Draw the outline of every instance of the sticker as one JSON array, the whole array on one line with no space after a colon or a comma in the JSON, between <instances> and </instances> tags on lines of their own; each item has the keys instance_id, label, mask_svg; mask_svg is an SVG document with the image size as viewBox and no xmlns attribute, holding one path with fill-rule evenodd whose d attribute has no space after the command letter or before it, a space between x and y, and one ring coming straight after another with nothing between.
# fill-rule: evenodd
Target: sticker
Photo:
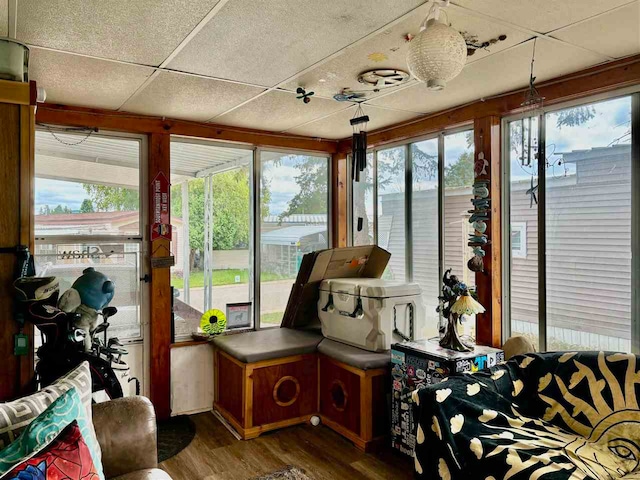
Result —
<instances>
[{"instance_id":1,"label":"sticker","mask_svg":"<svg viewBox=\"0 0 640 480\"><path fill-rule=\"evenodd\" d=\"M394 390L399 391L403 390L402 389L402 384L398 380L394 380L393 382L393 386Z\"/></svg>"},{"instance_id":2,"label":"sticker","mask_svg":"<svg viewBox=\"0 0 640 480\"><path fill-rule=\"evenodd\" d=\"M415 369L413 366L409 365L408 367L407 365L407 375L410 377L415 377Z\"/></svg>"},{"instance_id":3,"label":"sticker","mask_svg":"<svg viewBox=\"0 0 640 480\"><path fill-rule=\"evenodd\" d=\"M407 411L410 408L408 403L402 402L401 405L401 410Z\"/></svg>"},{"instance_id":4,"label":"sticker","mask_svg":"<svg viewBox=\"0 0 640 480\"><path fill-rule=\"evenodd\" d=\"M397 364L403 364L405 361L405 356L404 352L401 352L393 350L391 352L391 362Z\"/></svg>"},{"instance_id":5,"label":"sticker","mask_svg":"<svg viewBox=\"0 0 640 480\"><path fill-rule=\"evenodd\" d=\"M486 356L482 356L476 357L473 361L473 362L471 370L472 372L476 372L485 368L487 361L487 356L485 355Z\"/></svg>"},{"instance_id":6,"label":"sticker","mask_svg":"<svg viewBox=\"0 0 640 480\"><path fill-rule=\"evenodd\" d=\"M392 377L397 380L399 380L403 378L404 376L404 374L401 367L398 365L394 365L392 369Z\"/></svg>"},{"instance_id":7,"label":"sticker","mask_svg":"<svg viewBox=\"0 0 640 480\"><path fill-rule=\"evenodd\" d=\"M415 375L418 379L423 380L426 378L426 372L422 369L417 369L415 373Z\"/></svg>"},{"instance_id":8,"label":"sticker","mask_svg":"<svg viewBox=\"0 0 640 480\"><path fill-rule=\"evenodd\" d=\"M430 370L434 370L436 368L436 364L435 361L431 360L429 360L428 365L428 369Z\"/></svg>"}]
</instances>

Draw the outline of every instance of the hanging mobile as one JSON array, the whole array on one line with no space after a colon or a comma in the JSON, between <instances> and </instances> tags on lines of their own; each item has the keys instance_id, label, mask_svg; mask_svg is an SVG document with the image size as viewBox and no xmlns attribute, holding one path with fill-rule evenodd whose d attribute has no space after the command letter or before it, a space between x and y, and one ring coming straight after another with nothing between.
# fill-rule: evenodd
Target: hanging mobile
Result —
<instances>
[{"instance_id":1,"label":"hanging mobile","mask_svg":"<svg viewBox=\"0 0 640 480\"><path fill-rule=\"evenodd\" d=\"M302 99L305 104L309 103L311 101L310 97L314 95L315 92L311 91L307 92L304 88L300 87L299 86L295 92L299 95L295 98L300 99Z\"/></svg>"},{"instance_id":2,"label":"hanging mobile","mask_svg":"<svg viewBox=\"0 0 640 480\"><path fill-rule=\"evenodd\" d=\"M369 116L365 114L360 103L359 102L354 117L349 121L353 128L352 147L352 174L354 182L359 182L360 178L360 173L366 168L367 142L367 134L366 130L369 119Z\"/></svg>"}]
</instances>

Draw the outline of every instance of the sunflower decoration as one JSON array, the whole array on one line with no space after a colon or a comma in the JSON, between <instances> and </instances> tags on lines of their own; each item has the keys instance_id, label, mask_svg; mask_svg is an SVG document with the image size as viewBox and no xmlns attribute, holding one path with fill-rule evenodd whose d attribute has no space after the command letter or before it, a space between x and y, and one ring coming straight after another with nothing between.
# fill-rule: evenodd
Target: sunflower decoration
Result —
<instances>
[{"instance_id":1,"label":"sunflower decoration","mask_svg":"<svg viewBox=\"0 0 640 480\"><path fill-rule=\"evenodd\" d=\"M207 311L202 315L200 323L200 327L202 331L209 335L216 335L222 333L226 328L227 323L226 316L221 310L216 309L212 309Z\"/></svg>"}]
</instances>

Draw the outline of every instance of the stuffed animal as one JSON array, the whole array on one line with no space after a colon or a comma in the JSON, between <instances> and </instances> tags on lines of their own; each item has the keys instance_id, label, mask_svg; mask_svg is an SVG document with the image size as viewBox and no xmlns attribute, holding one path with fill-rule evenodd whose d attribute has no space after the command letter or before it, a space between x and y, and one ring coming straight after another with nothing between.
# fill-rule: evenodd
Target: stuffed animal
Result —
<instances>
[{"instance_id":1,"label":"stuffed animal","mask_svg":"<svg viewBox=\"0 0 640 480\"><path fill-rule=\"evenodd\" d=\"M98 315L103 308L107 306L113 298L115 291L115 284L105 275L97 271L92 267L88 267L83 271L83 275L76 279L71 288L62 295L58 303L58 308L67 313L77 313L81 315L76 322L76 327L85 331L86 333L84 345L86 352L91 350L93 341L91 333L97 327Z\"/></svg>"}]
</instances>

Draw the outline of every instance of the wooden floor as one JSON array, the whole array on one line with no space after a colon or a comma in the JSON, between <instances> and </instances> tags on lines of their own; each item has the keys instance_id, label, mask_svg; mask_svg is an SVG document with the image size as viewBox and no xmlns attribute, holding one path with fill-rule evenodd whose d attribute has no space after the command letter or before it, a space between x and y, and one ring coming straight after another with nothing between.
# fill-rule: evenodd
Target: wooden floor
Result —
<instances>
[{"instance_id":1,"label":"wooden floor","mask_svg":"<svg viewBox=\"0 0 640 480\"><path fill-rule=\"evenodd\" d=\"M159 465L176 480L245 480L270 473L289 465L293 465L305 471L310 478L320 480L413 479L413 462L408 458L388 448L377 454L365 454L356 449L351 443L324 426L300 425L265 434L253 440L238 442L210 412L192 416L196 427L196 436L189 446L177 455Z\"/></svg>"}]
</instances>

